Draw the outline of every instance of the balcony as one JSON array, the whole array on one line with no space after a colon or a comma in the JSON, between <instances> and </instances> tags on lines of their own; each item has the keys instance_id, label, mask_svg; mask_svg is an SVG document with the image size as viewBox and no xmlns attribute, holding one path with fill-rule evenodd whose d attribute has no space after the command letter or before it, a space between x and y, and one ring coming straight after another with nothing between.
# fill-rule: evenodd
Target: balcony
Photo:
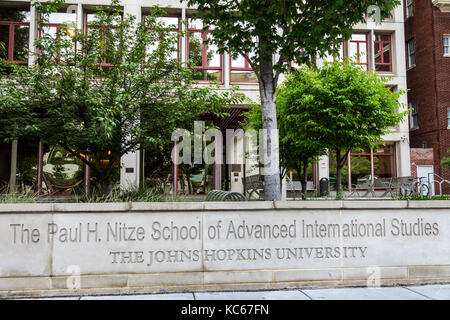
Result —
<instances>
[{"instance_id":1,"label":"balcony","mask_svg":"<svg viewBox=\"0 0 450 320\"><path fill-rule=\"evenodd\" d=\"M443 12L450 12L450 0L433 0L433 4L437 7Z\"/></svg>"}]
</instances>

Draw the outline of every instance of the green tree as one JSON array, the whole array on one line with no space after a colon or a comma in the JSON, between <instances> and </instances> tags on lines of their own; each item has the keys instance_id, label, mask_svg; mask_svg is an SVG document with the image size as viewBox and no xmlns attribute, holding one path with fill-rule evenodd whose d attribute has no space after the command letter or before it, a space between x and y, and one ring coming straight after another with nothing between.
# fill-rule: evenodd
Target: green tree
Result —
<instances>
[{"instance_id":1,"label":"green tree","mask_svg":"<svg viewBox=\"0 0 450 320\"><path fill-rule=\"evenodd\" d=\"M327 148L330 153L335 153L337 171L336 188L338 194L341 190L342 176L342 169L346 163L349 153L353 149L363 149L376 148L378 143L383 141L382 136L390 131L389 127L395 126L400 122L405 120L405 116L408 111L398 112L403 106L398 101L399 97L406 93L402 89L394 92L386 85L388 79L371 72L365 72L350 60L339 62L328 63L317 71L319 89L313 97L316 107L314 112L309 113L309 122L317 126L315 130L320 133L320 140L323 146Z\"/></svg>"},{"instance_id":2,"label":"green tree","mask_svg":"<svg viewBox=\"0 0 450 320\"><path fill-rule=\"evenodd\" d=\"M447 158L443 158L441 162L441 166L444 168L450 168L450 157L445 157ZM449 153L450 153L450 150L446 151Z\"/></svg>"},{"instance_id":3,"label":"green tree","mask_svg":"<svg viewBox=\"0 0 450 320\"><path fill-rule=\"evenodd\" d=\"M316 113L318 107L315 101L315 97L320 94L321 88L317 73L305 67L298 70L293 71L282 84L277 91L277 119L279 128L280 154L280 164L283 169L280 178L282 179L288 170L296 170L302 185L302 198L306 200L307 182L307 169L309 164L316 160L321 155L326 154L326 150L320 140L320 126L312 120L311 114ZM258 129L262 128L261 115L261 107L257 105L246 115L246 119L247 127Z\"/></svg>"},{"instance_id":4,"label":"green tree","mask_svg":"<svg viewBox=\"0 0 450 320\"><path fill-rule=\"evenodd\" d=\"M118 1L113 1L110 7L98 9L95 20L90 22L86 34L77 29L71 37L65 28L59 28L57 38L44 33L35 43L37 65L23 68L15 66L14 75L1 78L7 84L0 89L0 139L8 141L29 135L37 137L46 144L60 146L89 166L95 179L105 192L111 189L110 175L120 163L121 156L145 147L151 152L161 151L160 145L170 155L168 145L173 130L180 127L188 129L199 115L205 113L221 113L224 106L242 101L241 96L234 90L218 93L210 87L195 88L192 78L192 71L184 66L178 59L171 58L181 34L167 31L157 17L164 12L155 7L143 23L137 23L132 15L124 16ZM34 3L43 17L40 22L40 30L50 12L56 12L63 0L58 0L48 3ZM88 151L93 155L89 162L84 156Z\"/></svg>"},{"instance_id":5,"label":"green tree","mask_svg":"<svg viewBox=\"0 0 450 320\"><path fill-rule=\"evenodd\" d=\"M352 28L356 23L364 22L369 6L376 5L381 9L381 18L386 17L392 9L401 2L397 0L338 0L330 1L262 0L181 0L198 9L198 16L204 20L204 27L212 30L213 41L218 47L221 53L227 51L234 55L241 54L249 63L255 72L259 82L263 122L263 128L269 130L277 130L276 103L276 94L278 81L280 74L288 69L290 62L295 61L300 64L313 64L318 55L322 57L329 52L337 55L339 44L344 40L348 40L353 32ZM279 137L275 134L267 140L267 154L270 161L265 165L267 169L272 168L276 171L265 176L265 192L268 200L277 200L281 199L280 186L279 163Z\"/></svg>"}]
</instances>

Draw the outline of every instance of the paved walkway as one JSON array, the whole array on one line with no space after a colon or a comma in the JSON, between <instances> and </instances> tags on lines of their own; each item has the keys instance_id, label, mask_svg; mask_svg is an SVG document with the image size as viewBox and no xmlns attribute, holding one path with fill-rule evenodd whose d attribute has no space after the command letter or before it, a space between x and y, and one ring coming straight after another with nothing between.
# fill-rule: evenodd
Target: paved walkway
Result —
<instances>
[{"instance_id":1,"label":"paved walkway","mask_svg":"<svg viewBox=\"0 0 450 320\"><path fill-rule=\"evenodd\" d=\"M308 289L269 291L243 292L216 292L194 293L170 294L129 295L119 296L97 296L79 297L57 298L41 298L48 299L91 300L450 300L450 284L445 285L433 285L417 286L395 287L369 288L344 288L322 289Z\"/></svg>"}]
</instances>

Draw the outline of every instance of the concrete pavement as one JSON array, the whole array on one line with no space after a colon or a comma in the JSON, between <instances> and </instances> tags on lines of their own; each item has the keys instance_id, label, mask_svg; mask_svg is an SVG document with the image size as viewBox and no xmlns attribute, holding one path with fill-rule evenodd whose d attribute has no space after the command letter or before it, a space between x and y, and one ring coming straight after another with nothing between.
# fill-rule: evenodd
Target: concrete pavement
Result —
<instances>
[{"instance_id":1,"label":"concrete pavement","mask_svg":"<svg viewBox=\"0 0 450 320\"><path fill-rule=\"evenodd\" d=\"M450 300L450 284L442 285L407 286L397 287L365 288L349 288L305 289L270 291L238 292L205 292L172 294L153 294L110 296L93 296L54 298L39 298L47 300L118 300Z\"/></svg>"}]
</instances>

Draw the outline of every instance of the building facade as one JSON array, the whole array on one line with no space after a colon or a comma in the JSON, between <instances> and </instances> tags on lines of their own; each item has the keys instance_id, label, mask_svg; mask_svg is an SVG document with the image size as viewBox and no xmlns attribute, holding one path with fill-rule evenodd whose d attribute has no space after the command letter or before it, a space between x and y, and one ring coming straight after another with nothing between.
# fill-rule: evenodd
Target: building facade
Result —
<instances>
[{"instance_id":1,"label":"building facade","mask_svg":"<svg viewBox=\"0 0 450 320\"><path fill-rule=\"evenodd\" d=\"M359 24L354 27L355 32L351 39L343 44L341 51L341 56L348 57L356 57L363 70L376 71L380 76L389 78L387 85L393 90L407 90L406 73L404 31L404 6L398 6L391 12L391 18L386 19L379 24L369 18L365 24ZM395 128L391 128L391 132L383 137L385 143L377 150L367 150L363 153L359 152L351 153L344 171L343 181L344 187L351 189L359 178L370 177L394 177L407 176L411 174L410 168L409 131L407 119ZM318 179L325 177L333 177L334 166L332 157L324 157L317 164ZM404 111L407 107L407 98L404 94L399 101L403 106L400 111ZM332 61L333 57L328 57L327 61Z\"/></svg>"},{"instance_id":2,"label":"building facade","mask_svg":"<svg viewBox=\"0 0 450 320\"><path fill-rule=\"evenodd\" d=\"M353 37L341 47L342 56L354 57L358 56L358 62L365 71L376 71L383 77L389 77L389 87L393 90L403 90L407 88L406 75L404 24L404 8L402 4L392 11L392 17L379 24L367 18L367 23L356 25ZM384 138L385 143L377 150L367 150L350 155L343 182L350 188L358 178L369 177L410 176L409 126L406 120L393 129ZM6 59L24 64L34 64L33 57L26 57L21 53L20 46L34 50L34 40L38 35L36 10L30 5L30 1L9 0L0 2L0 32L1 40L7 43ZM217 80L221 83L219 90L226 90L235 84L239 85L241 91L254 101L259 101L259 88L252 70L243 58L234 59L228 53L221 55L215 54L207 61L206 56L194 67L199 75L198 81ZM188 8L177 0L122 0L124 13L135 15L140 22L151 7L157 5L166 10L168 23L177 25L180 29L188 32L179 44L179 58L184 62L190 59L189 44L190 38L204 39L207 35L202 30L201 21L189 19L195 9ZM242 159L249 146L237 137L233 143L233 151L244 165L229 164L214 169L215 187L223 187L219 181L225 180L227 189L243 192L243 177L255 173L254 167ZM71 21L80 29L85 29L89 16L95 6L108 5L110 1L100 0L67 1L66 11L54 16L55 21L50 21L55 28L62 19ZM120 171L121 186L125 188L139 185L143 177L142 154L137 152L123 156ZM334 172L332 157L324 157L311 167L311 179L317 183L322 177L333 178ZM244 106L231 106L232 119L224 120L219 124L222 130L229 128L235 128ZM18 11L23 13L22 20L13 20L18 16L11 13ZM402 95L400 103L407 105L407 97ZM214 46L202 51L214 51ZM188 20L186 24L180 22Z\"/></svg>"},{"instance_id":3,"label":"building facade","mask_svg":"<svg viewBox=\"0 0 450 320\"><path fill-rule=\"evenodd\" d=\"M440 164L443 158L450 156L448 152L450 148L450 22L450 1L446 0L405 0L405 25L408 93L408 102L412 112L409 119L411 148L433 148L433 164L434 180L439 181L443 179L450 180L450 170L442 168ZM447 193L450 189L445 189Z\"/></svg>"}]
</instances>

